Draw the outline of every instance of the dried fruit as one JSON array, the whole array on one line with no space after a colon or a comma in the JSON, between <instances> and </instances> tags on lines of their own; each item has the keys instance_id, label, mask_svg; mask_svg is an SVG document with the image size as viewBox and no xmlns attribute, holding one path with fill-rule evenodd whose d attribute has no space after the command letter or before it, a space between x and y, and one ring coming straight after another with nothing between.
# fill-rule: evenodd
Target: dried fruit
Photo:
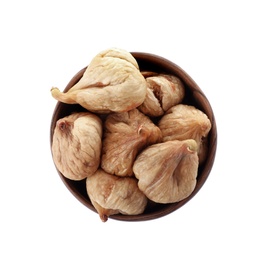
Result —
<instances>
[{"instance_id":1,"label":"dried fruit","mask_svg":"<svg viewBox=\"0 0 262 260\"><path fill-rule=\"evenodd\" d=\"M99 166L100 162L101 149L102 143L101 139L102 135L102 123L99 117L89 112L81 112L72 114L57 121L53 136L52 147L52 153L54 162L58 170L67 178L73 180L80 180L92 175L96 171Z\"/></svg>"},{"instance_id":2,"label":"dried fruit","mask_svg":"<svg viewBox=\"0 0 262 260\"><path fill-rule=\"evenodd\" d=\"M139 151L147 146L161 141L162 137L160 129L146 116L137 109L134 109L127 112L109 114L104 125L104 136L102 150L101 168L105 170L106 172L120 176L129 176L133 175L132 167L135 158Z\"/></svg>"},{"instance_id":3,"label":"dried fruit","mask_svg":"<svg viewBox=\"0 0 262 260\"><path fill-rule=\"evenodd\" d=\"M189 140L179 141L169 141L162 143L151 145L140 153L134 163L133 170L135 175L138 180L138 188L151 200L158 203L171 203L180 201L190 195L193 191L195 187L198 168L197 143L194 140L190 139Z\"/></svg>"},{"instance_id":4,"label":"dried fruit","mask_svg":"<svg viewBox=\"0 0 262 260\"><path fill-rule=\"evenodd\" d=\"M185 87L178 77L161 72L145 71L140 72L138 64L132 54L120 49L113 48L101 52L95 56L79 81L65 93L61 93L56 87L51 89L52 96L59 101L68 104L80 104L86 112L76 113L58 120L54 131L52 143L52 152L54 161L57 168L66 178L77 181L85 179L87 195L104 223L113 214L136 215L143 213L147 205L151 208L151 203L173 203L183 200L192 194L196 185L199 165L204 162L208 152L208 134L211 128L211 123L206 114L194 107L183 103L192 99L185 97ZM148 65L142 60L142 66Z\"/></svg>"},{"instance_id":5,"label":"dried fruit","mask_svg":"<svg viewBox=\"0 0 262 260\"><path fill-rule=\"evenodd\" d=\"M165 111L166 111L173 106L179 104L183 100L185 93L184 86L180 79L172 75L151 73L149 72L144 72L143 75L146 79L147 83L147 90L146 97L143 103L139 106L139 110L148 115L154 117L163 115Z\"/></svg>"},{"instance_id":6,"label":"dried fruit","mask_svg":"<svg viewBox=\"0 0 262 260\"><path fill-rule=\"evenodd\" d=\"M140 72L137 62L133 56L129 52L119 49L108 49L96 55L87 68L82 77L67 93L62 93L56 88L51 89L52 96L59 101L70 104L78 103L79 104L88 110L93 112L106 113L111 111L118 112L128 111L140 105L144 101L147 87L145 79Z\"/></svg>"},{"instance_id":7,"label":"dried fruit","mask_svg":"<svg viewBox=\"0 0 262 260\"><path fill-rule=\"evenodd\" d=\"M87 192L91 201L93 205L97 211L100 217L103 222L107 221L108 217L111 215L120 213L126 215L135 215L143 213L145 208L147 204L147 199L145 195L138 189L137 182L136 178L126 177L118 177L107 173L101 169L98 169L96 173L90 177L86 179L86 186Z\"/></svg>"},{"instance_id":8,"label":"dried fruit","mask_svg":"<svg viewBox=\"0 0 262 260\"><path fill-rule=\"evenodd\" d=\"M159 121L158 125L162 132L163 137L163 141L193 139L197 142L198 146L198 154L200 157L200 163L202 163L205 159L207 151L207 142L206 138L211 128L211 123L207 115L200 110L193 106L182 104L178 104L167 111L163 117Z\"/></svg>"}]
</instances>

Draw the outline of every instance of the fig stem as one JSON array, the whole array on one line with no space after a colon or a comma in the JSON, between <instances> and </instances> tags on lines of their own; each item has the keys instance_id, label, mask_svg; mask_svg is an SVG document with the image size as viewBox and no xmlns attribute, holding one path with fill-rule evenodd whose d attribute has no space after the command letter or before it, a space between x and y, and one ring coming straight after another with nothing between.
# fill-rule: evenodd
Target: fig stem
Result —
<instances>
[{"instance_id":1,"label":"fig stem","mask_svg":"<svg viewBox=\"0 0 262 260\"><path fill-rule=\"evenodd\" d=\"M76 101L70 97L71 93L70 94L61 92L58 88L54 87L51 88L51 93L54 98L59 101L63 103L72 104L76 104Z\"/></svg>"},{"instance_id":2,"label":"fig stem","mask_svg":"<svg viewBox=\"0 0 262 260\"><path fill-rule=\"evenodd\" d=\"M193 140L189 139L187 142L187 148L189 152L197 152L198 148L198 146L195 140Z\"/></svg>"}]
</instances>

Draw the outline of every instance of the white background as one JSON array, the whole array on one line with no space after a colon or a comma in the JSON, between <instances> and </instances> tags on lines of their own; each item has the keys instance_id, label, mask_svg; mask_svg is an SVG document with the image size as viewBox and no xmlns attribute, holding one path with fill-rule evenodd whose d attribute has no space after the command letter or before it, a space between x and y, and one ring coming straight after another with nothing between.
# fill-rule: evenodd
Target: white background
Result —
<instances>
[{"instance_id":1,"label":"white background","mask_svg":"<svg viewBox=\"0 0 262 260\"><path fill-rule=\"evenodd\" d=\"M261 2L252 0L244 1L153 1L100 1L45 1L0 1L0 83L1 135L0 224L0 259L152 259L238 259L262 259L261 238L262 231L261 146L261 124L262 28ZM74 74L87 65L97 53L109 47L117 47L132 51L150 52L165 57L182 67L197 83L207 96L215 113L218 130L218 143L216 159L208 180L196 196L181 209L165 217L153 221L139 222L122 222L109 219L108 223L102 223L97 214L89 210L74 198L61 181L55 169L50 153L49 132L52 115L56 102L51 96L50 87L55 86L63 89Z\"/></svg>"}]
</instances>

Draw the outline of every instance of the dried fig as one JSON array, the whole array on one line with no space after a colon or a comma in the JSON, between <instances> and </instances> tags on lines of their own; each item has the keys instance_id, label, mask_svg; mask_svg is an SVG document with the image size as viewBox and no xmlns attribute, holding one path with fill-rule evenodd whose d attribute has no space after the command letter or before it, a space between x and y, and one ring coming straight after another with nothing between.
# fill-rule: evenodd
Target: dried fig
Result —
<instances>
[{"instance_id":1,"label":"dried fig","mask_svg":"<svg viewBox=\"0 0 262 260\"><path fill-rule=\"evenodd\" d=\"M80 180L92 175L97 169L100 163L100 159L102 142L101 140L102 136L102 123L99 117L89 112L81 112L72 114L57 121L53 136L52 147L52 153L54 162L58 170L67 178L73 180Z\"/></svg>"},{"instance_id":2,"label":"dried fig","mask_svg":"<svg viewBox=\"0 0 262 260\"><path fill-rule=\"evenodd\" d=\"M200 110L192 106L182 104L178 104L167 111L163 117L159 121L158 125L162 132L163 137L163 141L176 140L180 140L193 139L197 142L198 146L198 153L201 164L204 160L207 152L207 140L205 140L211 128L211 123L207 115Z\"/></svg>"},{"instance_id":3,"label":"dried fig","mask_svg":"<svg viewBox=\"0 0 262 260\"><path fill-rule=\"evenodd\" d=\"M147 72L141 72L146 79L147 83L147 91L145 99L143 103L138 107L140 111L150 116L154 116L154 117L163 115L165 111L166 111L173 106L179 104L183 100L185 93L184 86L180 79L175 76L171 75L163 74L158 74Z\"/></svg>"},{"instance_id":4,"label":"dried fig","mask_svg":"<svg viewBox=\"0 0 262 260\"><path fill-rule=\"evenodd\" d=\"M106 172L120 176L129 176L133 175L132 166L137 153L142 149L151 144L160 142L162 138L160 129L146 116L137 109L134 109L127 112L109 114L104 125L104 136L102 150L101 168L105 170Z\"/></svg>"},{"instance_id":5,"label":"dried fig","mask_svg":"<svg viewBox=\"0 0 262 260\"><path fill-rule=\"evenodd\" d=\"M145 208L147 204L147 199L145 195L140 191L137 185L137 181L135 178L127 177L118 177L107 173L101 169L98 169L96 173L90 177L86 179L86 187L88 195L93 205L97 211L100 217L103 222L107 221L108 216L120 213L126 215L135 215L143 213Z\"/></svg>"},{"instance_id":6,"label":"dried fig","mask_svg":"<svg viewBox=\"0 0 262 260\"><path fill-rule=\"evenodd\" d=\"M103 113L114 111L115 112L121 112L130 110L140 105L144 101L146 93L146 83L145 79L140 72L137 62L133 56L129 52L119 49L108 49L95 56L85 71L81 79L66 93L62 93L56 88L51 89L52 96L59 101L70 104L78 103L89 111Z\"/></svg>"},{"instance_id":7,"label":"dried fig","mask_svg":"<svg viewBox=\"0 0 262 260\"><path fill-rule=\"evenodd\" d=\"M138 188L151 200L158 203L172 203L180 201L189 196L193 191L195 187L198 168L197 144L194 140L190 139L189 140L179 141L169 141L162 143L151 145L140 153L134 163L133 170L135 175L138 180Z\"/></svg>"}]
</instances>

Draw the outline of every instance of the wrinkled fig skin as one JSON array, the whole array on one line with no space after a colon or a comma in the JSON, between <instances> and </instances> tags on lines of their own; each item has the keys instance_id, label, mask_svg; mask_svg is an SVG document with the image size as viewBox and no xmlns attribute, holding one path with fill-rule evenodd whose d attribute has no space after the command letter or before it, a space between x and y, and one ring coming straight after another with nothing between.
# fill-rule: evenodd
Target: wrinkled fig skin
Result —
<instances>
[{"instance_id":1,"label":"wrinkled fig skin","mask_svg":"<svg viewBox=\"0 0 262 260\"><path fill-rule=\"evenodd\" d=\"M59 171L67 178L73 180L81 180L92 175L99 167L102 143L102 123L99 117L89 112L83 112L79 113L76 113L63 118L57 121L53 136L52 149L52 153L54 162Z\"/></svg>"},{"instance_id":2,"label":"wrinkled fig skin","mask_svg":"<svg viewBox=\"0 0 262 260\"><path fill-rule=\"evenodd\" d=\"M183 141L170 141L153 145L142 151L138 156L134 163L133 170L138 181L139 189L151 200L158 203L172 203L180 201L189 196L193 191L195 187L198 168L197 143L194 140L190 139Z\"/></svg>"},{"instance_id":3,"label":"wrinkled fig skin","mask_svg":"<svg viewBox=\"0 0 262 260\"><path fill-rule=\"evenodd\" d=\"M146 79L147 85L147 91L145 99L143 103L138 107L140 111L149 116L155 117L163 115L168 109L177 104L181 103L185 95L185 91L184 86L180 79L172 75L151 73L149 72L141 72Z\"/></svg>"},{"instance_id":4,"label":"wrinkled fig skin","mask_svg":"<svg viewBox=\"0 0 262 260\"><path fill-rule=\"evenodd\" d=\"M133 176L132 166L137 154L148 145L160 142L162 139L161 131L151 120L137 109L134 109L127 112L109 114L105 122L104 129L104 136L102 150L101 168L105 170L106 172L120 176Z\"/></svg>"},{"instance_id":5,"label":"wrinkled fig skin","mask_svg":"<svg viewBox=\"0 0 262 260\"><path fill-rule=\"evenodd\" d=\"M193 139L197 142L198 146L198 153L200 161L200 164L205 160L207 152L207 142L206 138L211 128L211 123L206 114L201 111L193 106L186 105L182 104L179 104L169 109L165 114L159 121L158 125L161 130L163 137L163 141Z\"/></svg>"},{"instance_id":6,"label":"wrinkled fig skin","mask_svg":"<svg viewBox=\"0 0 262 260\"><path fill-rule=\"evenodd\" d=\"M140 105L144 101L147 87L146 82L140 71L136 60L129 52L119 49L108 49L95 56L87 68L79 82L74 85L67 93L62 93L56 88L51 89L52 96L59 101L70 104L79 104L90 111L99 113L120 112L124 112L132 109Z\"/></svg>"},{"instance_id":7,"label":"wrinkled fig skin","mask_svg":"<svg viewBox=\"0 0 262 260\"><path fill-rule=\"evenodd\" d=\"M143 213L147 204L147 199L145 195L140 191L137 185L137 181L135 178L127 177L118 177L107 173L101 169L98 169L96 173L90 177L86 179L86 186L87 192L92 203L99 215L101 220L105 223L107 221L109 216L111 215L120 213L126 215L135 215Z\"/></svg>"}]
</instances>

